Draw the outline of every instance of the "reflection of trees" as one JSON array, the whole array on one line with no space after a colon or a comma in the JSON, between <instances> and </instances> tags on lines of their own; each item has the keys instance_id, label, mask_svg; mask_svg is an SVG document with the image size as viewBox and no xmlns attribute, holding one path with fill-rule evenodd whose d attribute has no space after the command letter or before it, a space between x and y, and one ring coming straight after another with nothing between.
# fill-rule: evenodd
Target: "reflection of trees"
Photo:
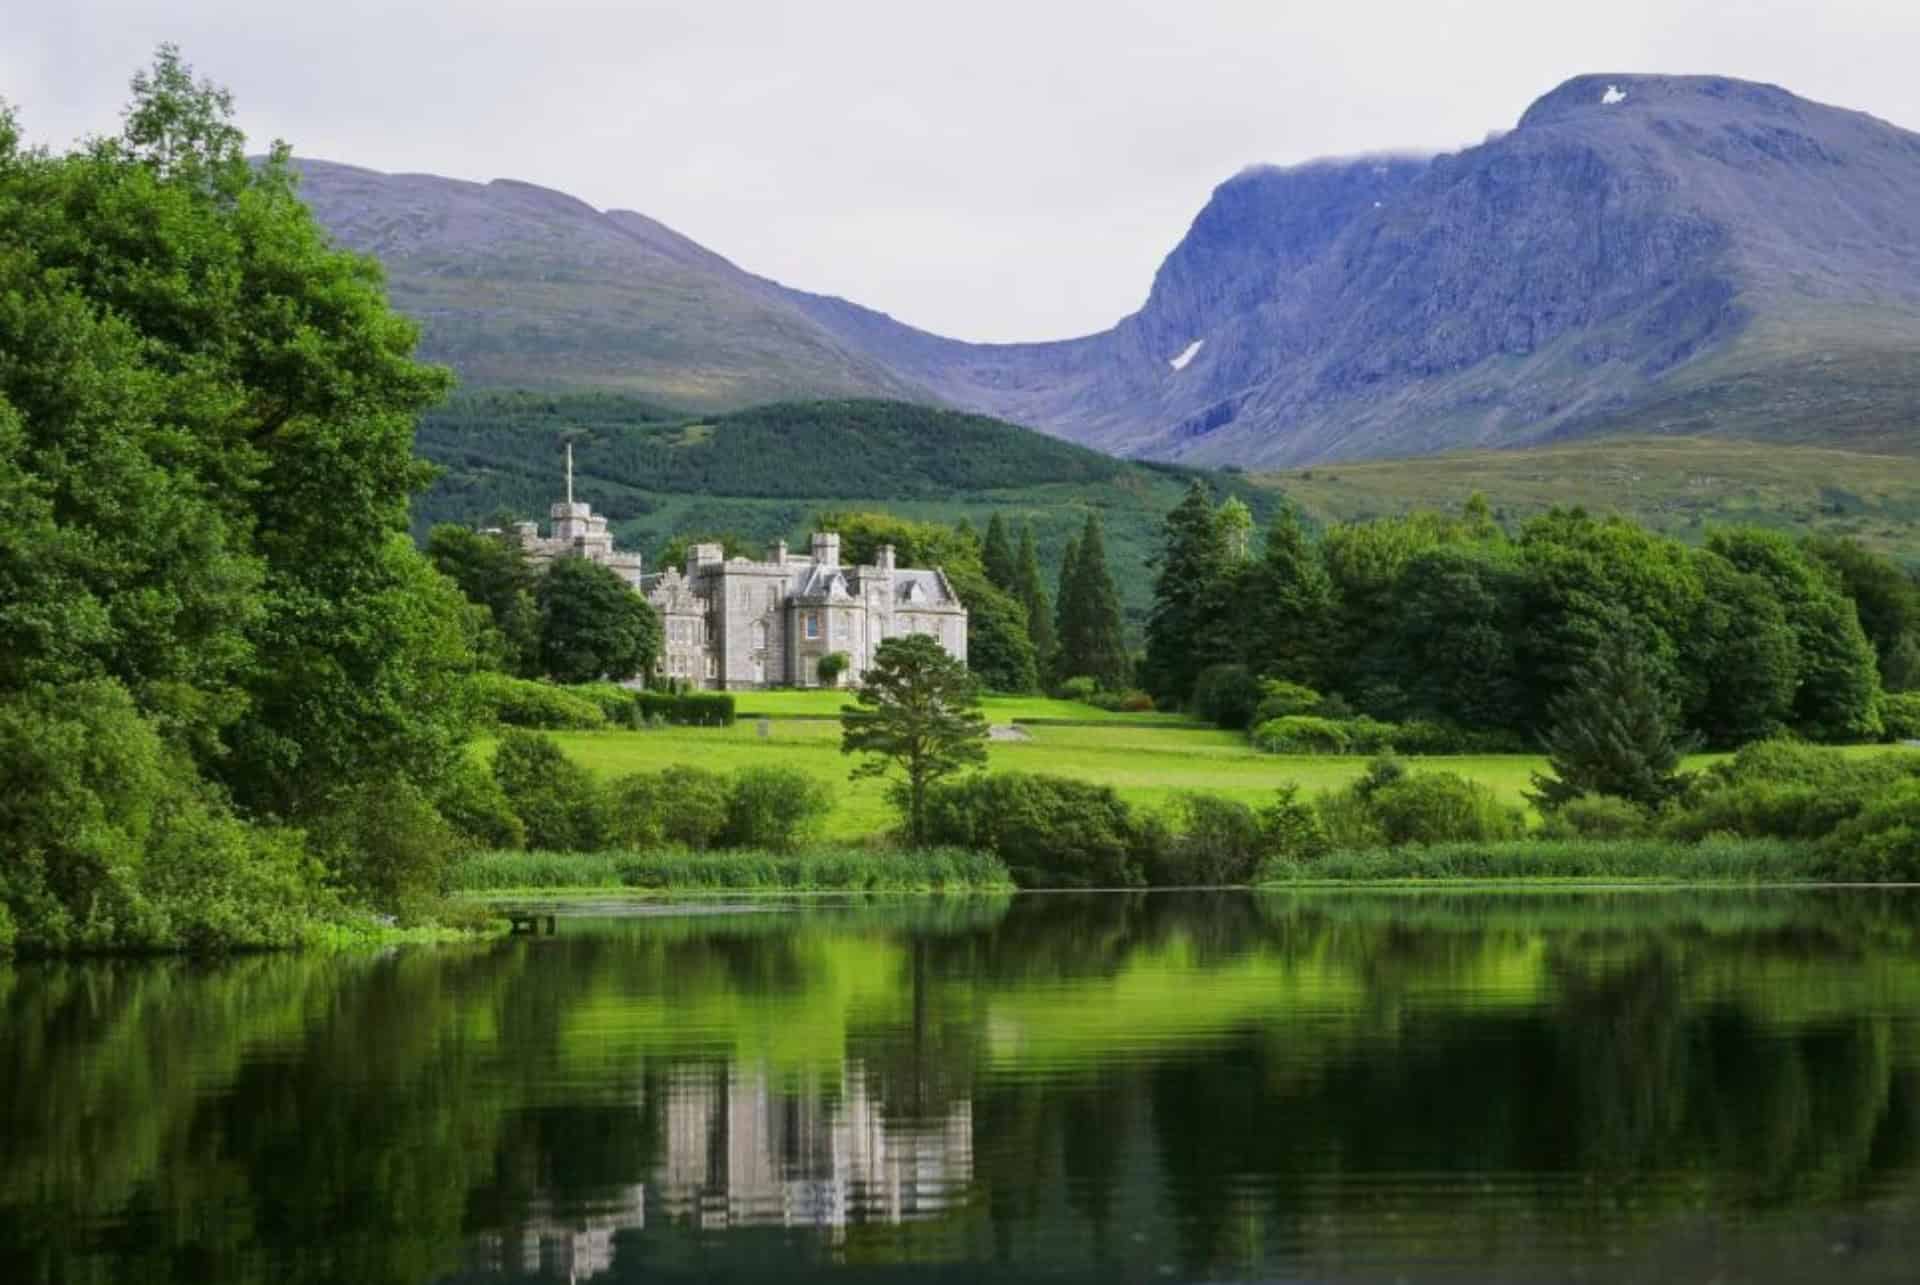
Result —
<instances>
[{"instance_id":1,"label":"reflection of trees","mask_svg":"<svg viewBox=\"0 0 1920 1285\"><path fill-rule=\"evenodd\" d=\"M881 909L568 926L559 937L377 956L0 969L0 1280L420 1281L448 1271L482 1238L499 1268L696 1263L759 1224L820 1228L836 1254L868 1264L964 1254L1123 1276L1139 1270L1142 1238L1192 1271L1238 1269L1274 1254L1338 1256L1381 1235L1385 1210L1402 1242L1450 1254L1471 1225L1495 1258L1516 1234L1597 1249L1686 1209L1848 1207L1914 1173L1920 1082L1906 1016L1920 1009L1912 908L1888 898L1269 898L1147 895L1024 898L987 908L910 901L901 921Z\"/></svg>"}]
</instances>

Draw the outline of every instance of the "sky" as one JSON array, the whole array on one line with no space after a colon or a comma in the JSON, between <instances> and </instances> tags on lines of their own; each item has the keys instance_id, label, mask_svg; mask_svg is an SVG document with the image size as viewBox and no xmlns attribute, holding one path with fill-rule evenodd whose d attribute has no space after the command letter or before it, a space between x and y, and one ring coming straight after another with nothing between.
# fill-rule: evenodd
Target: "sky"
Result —
<instances>
[{"instance_id":1,"label":"sky","mask_svg":"<svg viewBox=\"0 0 1920 1285\"><path fill-rule=\"evenodd\" d=\"M1920 3L1915 0L1378 0L962 0L437 0L0 0L0 96L14 105L28 138L56 146L117 127L127 80L162 40L175 42L199 72L233 90L240 124L257 144L283 137L301 154L375 168L481 180L507 176L563 190L602 208L638 209L754 271L799 288L844 296L939 334L980 341L1060 338L1104 329L1142 304L1156 268L1217 185L1244 167L1364 152L1453 150L1513 124L1530 101L1577 73L1713 73L1767 81L1920 130Z\"/></svg>"}]
</instances>

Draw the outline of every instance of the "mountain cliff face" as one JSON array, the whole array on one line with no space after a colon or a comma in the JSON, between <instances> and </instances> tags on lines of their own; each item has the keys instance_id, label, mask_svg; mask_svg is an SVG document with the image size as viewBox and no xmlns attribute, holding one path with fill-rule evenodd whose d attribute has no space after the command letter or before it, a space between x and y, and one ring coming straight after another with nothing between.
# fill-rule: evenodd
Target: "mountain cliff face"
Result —
<instances>
[{"instance_id":1,"label":"mountain cliff face","mask_svg":"<svg viewBox=\"0 0 1920 1285\"><path fill-rule=\"evenodd\" d=\"M425 319L430 350L483 382L617 382L692 404L740 404L777 382L785 395L914 395L996 415L1124 455L1261 466L1514 444L1627 429L1917 449L1920 423L1920 135L1764 86L1713 77L1580 76L1535 102L1512 131L1455 154L1424 158L1386 156L1245 171L1220 186L1158 272L1144 307L1106 332L1057 343L976 346L918 331L852 303L786 289L750 275L639 215L598 215L568 198L512 184L458 185L313 166L306 191L337 235L387 260L398 305Z\"/></svg>"},{"instance_id":2,"label":"mountain cliff face","mask_svg":"<svg viewBox=\"0 0 1920 1285\"><path fill-rule=\"evenodd\" d=\"M1144 308L1104 334L1053 345L975 346L932 340L830 300L800 299L817 320L947 398L1123 453L1201 462L1273 465L1522 443L1622 427L1900 446L1920 424L1920 137L1860 114L1817 105L1771 87L1713 78L1593 76L1572 80L1532 105L1514 130L1461 153L1420 160L1381 158L1249 171L1221 186L1162 268Z\"/></svg>"}]
</instances>

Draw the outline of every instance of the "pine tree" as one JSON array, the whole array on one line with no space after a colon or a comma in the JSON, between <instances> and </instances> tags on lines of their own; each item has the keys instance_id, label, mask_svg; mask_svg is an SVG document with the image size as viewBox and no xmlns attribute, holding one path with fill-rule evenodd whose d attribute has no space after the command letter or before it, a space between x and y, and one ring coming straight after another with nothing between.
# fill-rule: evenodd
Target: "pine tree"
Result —
<instances>
[{"instance_id":1,"label":"pine tree","mask_svg":"<svg viewBox=\"0 0 1920 1285\"><path fill-rule=\"evenodd\" d=\"M1077 536L1070 536L1064 549L1056 587L1053 624L1054 648L1049 660L1049 674L1054 683L1062 682L1073 675L1069 668L1065 647L1065 641L1070 631L1069 618L1071 593L1078 574L1079 540Z\"/></svg>"},{"instance_id":2,"label":"pine tree","mask_svg":"<svg viewBox=\"0 0 1920 1285\"><path fill-rule=\"evenodd\" d=\"M1319 688L1328 673L1327 656L1335 604L1334 587L1317 551L1309 542L1291 510L1281 510L1269 533L1264 558L1253 574L1257 617L1248 646L1252 664L1262 675Z\"/></svg>"},{"instance_id":3,"label":"pine tree","mask_svg":"<svg viewBox=\"0 0 1920 1285\"><path fill-rule=\"evenodd\" d=\"M982 547L981 560L987 578L995 587L1009 593L1017 593L1017 566L1005 525L999 513L995 512L990 519Z\"/></svg>"},{"instance_id":4,"label":"pine tree","mask_svg":"<svg viewBox=\"0 0 1920 1285\"><path fill-rule=\"evenodd\" d=\"M1017 564L1015 594L1027 609L1030 636L1042 676L1049 672L1056 646L1052 603L1045 589L1039 564L1035 535L1031 522L1023 525Z\"/></svg>"},{"instance_id":5,"label":"pine tree","mask_svg":"<svg viewBox=\"0 0 1920 1285\"><path fill-rule=\"evenodd\" d=\"M1546 740L1552 776L1534 774L1531 801L1545 811L1586 794L1616 795L1650 809L1673 797L1685 784L1677 769L1685 748L1674 737L1671 703L1657 687L1652 667L1622 620L1566 688L1549 703L1550 728Z\"/></svg>"},{"instance_id":6,"label":"pine tree","mask_svg":"<svg viewBox=\"0 0 1920 1285\"><path fill-rule=\"evenodd\" d=\"M1092 677L1105 690L1123 690L1127 684L1129 664L1117 591L1106 565L1102 528L1097 514L1090 513L1075 552L1072 579L1062 583L1059 640L1062 656L1062 671L1064 677Z\"/></svg>"},{"instance_id":7,"label":"pine tree","mask_svg":"<svg viewBox=\"0 0 1920 1285\"><path fill-rule=\"evenodd\" d=\"M1230 659L1235 649L1226 641L1219 617L1228 597L1220 591L1232 568L1233 560L1227 539L1205 483L1196 479L1181 502L1166 516L1152 608L1146 628L1146 653L1140 681L1161 705L1183 704L1191 697L1197 675L1210 664Z\"/></svg>"}]
</instances>

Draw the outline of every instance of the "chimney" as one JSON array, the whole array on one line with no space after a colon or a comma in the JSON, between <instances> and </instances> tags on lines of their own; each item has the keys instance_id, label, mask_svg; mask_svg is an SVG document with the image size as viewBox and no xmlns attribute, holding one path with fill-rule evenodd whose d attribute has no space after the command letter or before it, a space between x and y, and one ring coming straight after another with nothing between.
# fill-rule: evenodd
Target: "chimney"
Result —
<instances>
[{"instance_id":1,"label":"chimney","mask_svg":"<svg viewBox=\"0 0 1920 1285\"><path fill-rule=\"evenodd\" d=\"M788 543L784 538L774 542L772 549L772 561L778 565L785 565L788 560Z\"/></svg>"},{"instance_id":2,"label":"chimney","mask_svg":"<svg viewBox=\"0 0 1920 1285\"><path fill-rule=\"evenodd\" d=\"M895 548L890 544L880 546L877 557L877 564L880 570L890 573L895 570Z\"/></svg>"},{"instance_id":3,"label":"chimney","mask_svg":"<svg viewBox=\"0 0 1920 1285\"><path fill-rule=\"evenodd\" d=\"M813 561L817 564L829 567L838 567L840 555L840 536L836 533L816 532L811 536Z\"/></svg>"}]
</instances>

